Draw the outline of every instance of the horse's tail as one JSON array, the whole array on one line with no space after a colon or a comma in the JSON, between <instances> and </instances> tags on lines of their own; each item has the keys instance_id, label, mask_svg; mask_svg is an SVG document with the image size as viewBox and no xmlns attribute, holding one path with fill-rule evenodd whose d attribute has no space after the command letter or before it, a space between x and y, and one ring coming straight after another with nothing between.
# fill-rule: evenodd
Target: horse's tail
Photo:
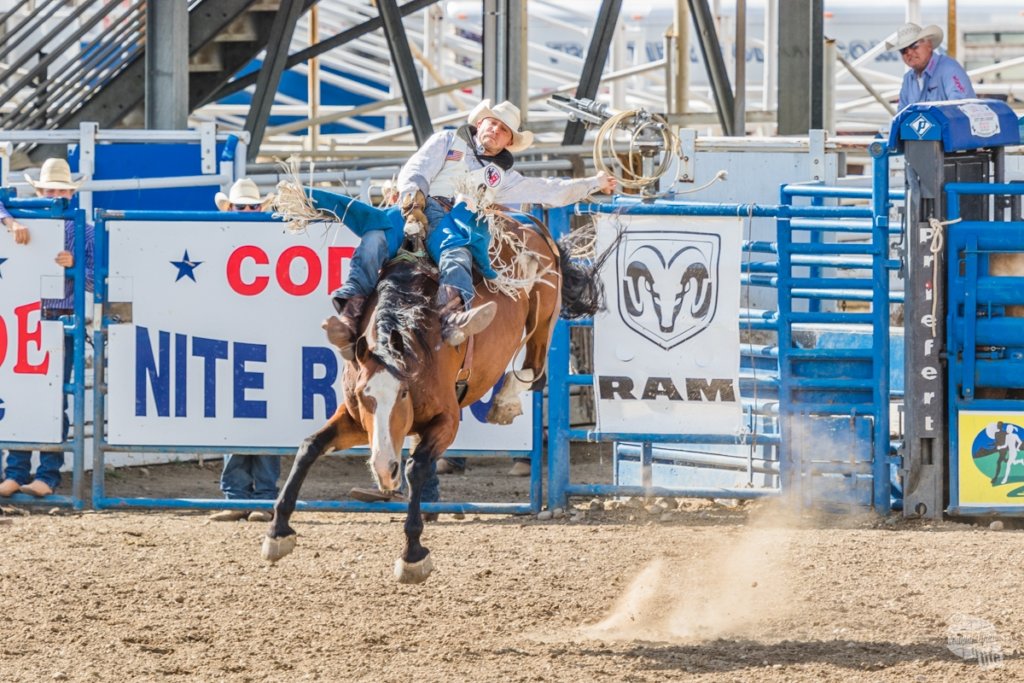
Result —
<instances>
[{"instance_id":1,"label":"horse's tail","mask_svg":"<svg viewBox=\"0 0 1024 683\"><path fill-rule=\"evenodd\" d=\"M621 239L621 233L611 245L593 259L584 259L573 256L579 241L574 233L563 236L558 242L560 266L562 281L561 291L562 297L561 317L572 320L589 317L606 308L606 298L600 272L606 261L617 248Z\"/></svg>"}]
</instances>

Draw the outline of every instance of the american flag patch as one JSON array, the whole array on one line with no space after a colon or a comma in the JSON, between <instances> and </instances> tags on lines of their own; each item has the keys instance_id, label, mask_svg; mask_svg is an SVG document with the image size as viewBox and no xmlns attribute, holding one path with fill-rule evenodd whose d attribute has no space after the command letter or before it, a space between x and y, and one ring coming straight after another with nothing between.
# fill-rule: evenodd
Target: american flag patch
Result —
<instances>
[{"instance_id":1,"label":"american flag patch","mask_svg":"<svg viewBox=\"0 0 1024 683\"><path fill-rule=\"evenodd\" d=\"M453 149L448 151L446 158L446 161L461 161L464 155L463 152Z\"/></svg>"}]
</instances>

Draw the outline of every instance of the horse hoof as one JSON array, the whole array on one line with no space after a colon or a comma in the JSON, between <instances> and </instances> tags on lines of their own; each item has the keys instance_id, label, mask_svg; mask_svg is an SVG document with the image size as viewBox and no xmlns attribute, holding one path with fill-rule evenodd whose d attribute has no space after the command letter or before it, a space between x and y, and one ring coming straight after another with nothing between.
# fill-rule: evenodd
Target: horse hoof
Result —
<instances>
[{"instance_id":1,"label":"horse hoof","mask_svg":"<svg viewBox=\"0 0 1024 683\"><path fill-rule=\"evenodd\" d=\"M507 425L512 423L515 418L523 414L521 402L515 401L516 402L498 403L494 403L486 418L488 423L500 425Z\"/></svg>"},{"instance_id":2,"label":"horse hoof","mask_svg":"<svg viewBox=\"0 0 1024 683\"><path fill-rule=\"evenodd\" d=\"M263 541L261 553L263 559L271 563L275 563L282 558L291 553L296 544L296 534L290 534L290 535L278 538L273 538L267 535Z\"/></svg>"},{"instance_id":3,"label":"horse hoof","mask_svg":"<svg viewBox=\"0 0 1024 683\"><path fill-rule=\"evenodd\" d=\"M395 563L394 572L395 576L399 583L408 584L418 584L424 582L429 576L433 569L431 555L428 554L424 559L414 563L406 563L402 558L398 558Z\"/></svg>"}]
</instances>

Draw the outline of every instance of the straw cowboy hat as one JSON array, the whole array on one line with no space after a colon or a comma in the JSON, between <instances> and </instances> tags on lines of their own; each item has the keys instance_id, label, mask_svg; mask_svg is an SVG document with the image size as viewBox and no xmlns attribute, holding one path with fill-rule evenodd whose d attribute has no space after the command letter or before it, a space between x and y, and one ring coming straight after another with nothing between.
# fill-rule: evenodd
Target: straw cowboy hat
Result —
<instances>
[{"instance_id":1,"label":"straw cowboy hat","mask_svg":"<svg viewBox=\"0 0 1024 683\"><path fill-rule=\"evenodd\" d=\"M216 206L222 211L230 211L234 205L258 205L262 208L268 206L274 195L272 193L263 198L255 182L247 178L243 178L236 181L231 187L228 196L219 191L215 196Z\"/></svg>"},{"instance_id":2,"label":"straw cowboy hat","mask_svg":"<svg viewBox=\"0 0 1024 683\"><path fill-rule=\"evenodd\" d=\"M506 101L500 103L491 108L489 98L479 103L470 113L468 119L469 124L475 126L482 120L486 118L494 118L505 124L512 132L512 140L506 149L512 153L518 152L526 149L532 145L534 141L533 133L528 131L520 131L521 117L519 108L510 102Z\"/></svg>"},{"instance_id":3,"label":"straw cowboy hat","mask_svg":"<svg viewBox=\"0 0 1024 683\"><path fill-rule=\"evenodd\" d=\"M894 38L886 41L886 46L887 50L901 50L909 46L922 39L929 38L933 48L940 45L944 36L943 30L938 25L929 25L923 28L914 23L906 23L897 30Z\"/></svg>"},{"instance_id":4,"label":"straw cowboy hat","mask_svg":"<svg viewBox=\"0 0 1024 683\"><path fill-rule=\"evenodd\" d=\"M64 158L49 158L43 164L41 168L38 181L34 180L28 174L24 175L28 183L35 189L77 190L83 181L73 181L69 164Z\"/></svg>"}]
</instances>

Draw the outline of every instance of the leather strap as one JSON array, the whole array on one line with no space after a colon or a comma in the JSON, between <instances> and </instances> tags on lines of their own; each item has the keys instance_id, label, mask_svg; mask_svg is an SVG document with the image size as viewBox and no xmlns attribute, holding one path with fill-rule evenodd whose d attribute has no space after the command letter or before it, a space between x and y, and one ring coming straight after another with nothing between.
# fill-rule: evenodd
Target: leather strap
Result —
<instances>
[{"instance_id":1,"label":"leather strap","mask_svg":"<svg viewBox=\"0 0 1024 683\"><path fill-rule=\"evenodd\" d=\"M471 374L472 363L475 344L475 335L469 337L467 344L467 350L461 366L456 378L455 387L459 405L468 393L468 385Z\"/></svg>"}]
</instances>

